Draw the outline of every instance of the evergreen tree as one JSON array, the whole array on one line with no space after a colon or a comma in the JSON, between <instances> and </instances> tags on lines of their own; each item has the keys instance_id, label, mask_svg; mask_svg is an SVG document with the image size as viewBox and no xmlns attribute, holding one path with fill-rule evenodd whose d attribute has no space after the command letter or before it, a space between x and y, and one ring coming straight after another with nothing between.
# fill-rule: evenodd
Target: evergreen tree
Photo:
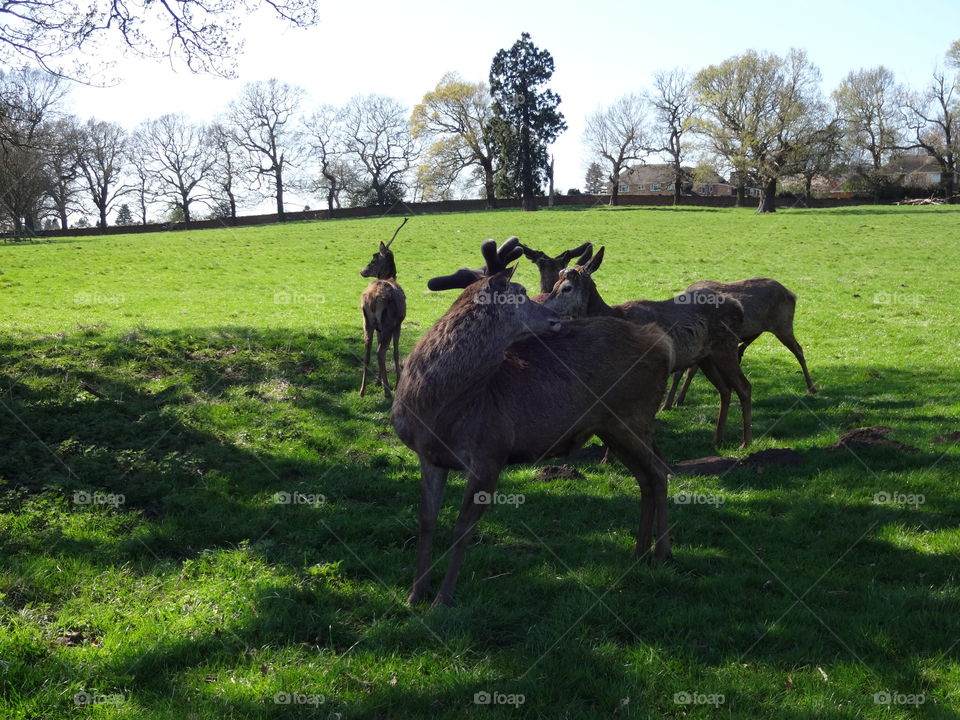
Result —
<instances>
[{"instance_id":1,"label":"evergreen tree","mask_svg":"<svg viewBox=\"0 0 960 720\"><path fill-rule=\"evenodd\" d=\"M508 50L500 50L495 56L491 66L489 82L493 103L492 131L497 142L501 171L497 180L498 187L513 189L509 194L521 197L523 210L537 210L536 196L541 193L549 172L548 147L567 127L562 114L557 110L561 97L543 86L550 80L554 71L554 60L549 52L538 48L532 43L529 33L523 33L520 39Z\"/></svg>"}]
</instances>

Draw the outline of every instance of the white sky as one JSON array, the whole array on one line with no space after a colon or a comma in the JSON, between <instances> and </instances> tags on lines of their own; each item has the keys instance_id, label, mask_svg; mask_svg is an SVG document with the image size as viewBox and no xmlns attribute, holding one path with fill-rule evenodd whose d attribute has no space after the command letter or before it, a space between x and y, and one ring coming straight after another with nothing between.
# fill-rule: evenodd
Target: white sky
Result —
<instances>
[{"instance_id":1,"label":"white sky","mask_svg":"<svg viewBox=\"0 0 960 720\"><path fill-rule=\"evenodd\" d=\"M915 6L892 0L808 0L792 3L764 0L751 3L732 3L719 0L634 0L523 2L494 0L465 4L431 0L406 4L369 0L364 2L322 3L320 26L306 30L290 29L262 13L249 18L245 28L247 44L235 81L175 72L162 63L125 60L115 69L122 82L113 88L76 87L71 96L72 111L83 117L94 116L132 127L147 118L180 111L201 122L209 121L222 110L244 82L275 77L306 88L311 104L341 104L355 94L377 93L391 95L411 107L448 71L456 71L469 81L486 80L493 55L528 31L536 45L553 53L556 68L551 87L560 94L568 128L555 145L557 188L582 187L586 160L581 139L586 114L627 92L645 90L654 71L679 67L694 71L751 48L783 54L791 47L804 47L823 74L825 92L830 92L850 70L884 64L903 82L920 89L953 40L960 39L960 1L928 0Z\"/></svg>"}]
</instances>

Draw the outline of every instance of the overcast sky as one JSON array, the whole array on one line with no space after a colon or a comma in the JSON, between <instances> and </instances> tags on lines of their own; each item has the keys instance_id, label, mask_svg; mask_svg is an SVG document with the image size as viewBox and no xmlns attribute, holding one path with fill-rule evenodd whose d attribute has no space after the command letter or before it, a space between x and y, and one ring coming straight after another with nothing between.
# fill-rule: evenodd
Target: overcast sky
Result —
<instances>
[{"instance_id":1,"label":"overcast sky","mask_svg":"<svg viewBox=\"0 0 960 720\"><path fill-rule=\"evenodd\" d=\"M470 81L486 80L494 53L516 42L523 30L531 33L534 44L553 53L556 68L551 87L558 93L569 128L554 145L557 188L582 187L586 160L581 138L586 114L625 93L647 89L654 71L679 67L694 71L751 48L783 54L791 47L805 48L822 73L825 93L833 89L850 70L884 64L902 81L920 89L951 43L960 38L960 0L930 0L914 6L892 0L807 0L795 3L768 2L732 3L715 0L566 2L559 0L543 3L492 0L467 4L434 1L401 3L370 0L361 2L321 3L321 24L308 30L289 29L265 14L254 15L245 25L246 46L235 81L176 72L161 63L125 59L116 69L121 84L110 88L76 87L70 96L73 113L115 121L131 128L145 118L180 111L203 123L217 116L245 82L276 77L307 89L311 104L341 104L355 94L378 93L392 96L411 107L450 70Z\"/></svg>"}]
</instances>

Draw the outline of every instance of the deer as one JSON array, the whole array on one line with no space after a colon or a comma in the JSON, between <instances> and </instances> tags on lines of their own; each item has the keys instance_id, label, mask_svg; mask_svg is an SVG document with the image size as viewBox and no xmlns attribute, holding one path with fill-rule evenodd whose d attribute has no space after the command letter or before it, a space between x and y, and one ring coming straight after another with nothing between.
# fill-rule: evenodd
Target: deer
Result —
<instances>
[{"instance_id":1,"label":"deer","mask_svg":"<svg viewBox=\"0 0 960 720\"><path fill-rule=\"evenodd\" d=\"M602 298L592 276L602 264L605 248L601 249L584 265L563 270L543 305L566 317L616 317L643 324L654 323L667 333L673 341L675 350L675 371L698 365L716 388L721 400L714 438L716 446L723 443L732 390L738 397L742 411L743 423L741 448L747 447L752 440L751 421L751 385L740 369L737 347L739 329L743 321L743 308L737 299L709 289L688 291L664 301L637 300L610 307Z\"/></svg>"},{"instance_id":2,"label":"deer","mask_svg":"<svg viewBox=\"0 0 960 720\"><path fill-rule=\"evenodd\" d=\"M808 394L815 394L816 390L806 365L804 353L794 334L793 323L796 304L796 295L776 280L769 278L751 278L727 283L723 283L706 280L693 283L686 290L693 291L704 289L722 293L738 300L743 308L744 318L739 334L738 360L742 360L745 349L764 332L771 332L792 352L798 361L805 379ZM697 371L695 366L687 370L687 376L679 395L673 400L683 372L676 373L664 406L664 410L683 403L691 382Z\"/></svg>"},{"instance_id":3,"label":"deer","mask_svg":"<svg viewBox=\"0 0 960 720\"><path fill-rule=\"evenodd\" d=\"M365 395L374 331L378 337L378 383L383 387L385 398L390 399L392 395L387 375L386 355L392 340L395 371L399 382L400 368L398 343L402 325L406 312L405 294L396 279L397 273L395 262L390 246L409 218L405 218L387 244L380 242L379 248L370 261L360 272L362 278L373 278L360 297L360 308L363 320L365 352L360 392L361 397Z\"/></svg>"},{"instance_id":4,"label":"deer","mask_svg":"<svg viewBox=\"0 0 960 720\"><path fill-rule=\"evenodd\" d=\"M521 244L524 256L536 265L540 274L540 293L545 295L549 293L553 287L561 270L565 269L574 257L581 255L575 264L584 265L592 254L592 243L586 242L574 248L564 251L552 259L542 251L532 249L528 246Z\"/></svg>"},{"instance_id":5,"label":"deer","mask_svg":"<svg viewBox=\"0 0 960 720\"><path fill-rule=\"evenodd\" d=\"M432 279L427 285L431 290L463 289L445 314L422 336L408 356L392 406L391 421L400 440L418 455L420 470L419 530L414 581L407 602L417 604L429 594L433 537L449 471L465 472L466 487L454 526L450 560L432 606L451 605L466 549L484 512L495 502L499 475L506 465L533 462L579 448L595 434L602 438L635 477L641 492L641 511L635 554L654 565L672 558L667 521L667 465L653 436L654 420L673 362L673 345L668 335L653 325L641 325L610 317L564 321L553 310L529 300L524 287L510 280L517 266L507 267L520 253L513 237L498 250L491 239L480 248L488 264L480 270L463 269L451 275Z\"/></svg>"}]
</instances>

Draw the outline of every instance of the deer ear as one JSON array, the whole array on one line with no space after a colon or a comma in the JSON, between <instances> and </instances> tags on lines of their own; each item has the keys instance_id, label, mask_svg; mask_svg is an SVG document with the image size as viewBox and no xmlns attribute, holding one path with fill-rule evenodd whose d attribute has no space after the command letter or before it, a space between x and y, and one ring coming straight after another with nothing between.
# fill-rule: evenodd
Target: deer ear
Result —
<instances>
[{"instance_id":1,"label":"deer ear","mask_svg":"<svg viewBox=\"0 0 960 720\"><path fill-rule=\"evenodd\" d=\"M475 282L483 276L479 272L465 268L461 269L450 275L434 277L428 281L427 286L432 291L439 291L451 289L464 289Z\"/></svg>"},{"instance_id":2,"label":"deer ear","mask_svg":"<svg viewBox=\"0 0 960 720\"><path fill-rule=\"evenodd\" d=\"M379 251L381 254L385 254L389 251L388 250L387 246L381 241L380 240L380 246Z\"/></svg>"},{"instance_id":3,"label":"deer ear","mask_svg":"<svg viewBox=\"0 0 960 720\"><path fill-rule=\"evenodd\" d=\"M588 261L584 266L583 271L585 274L590 275L598 269L602 263L605 249L606 248L602 246L598 252L591 258Z\"/></svg>"},{"instance_id":4,"label":"deer ear","mask_svg":"<svg viewBox=\"0 0 960 720\"><path fill-rule=\"evenodd\" d=\"M564 263L569 263L570 259L584 252L584 251L592 248L591 243L586 242L574 248L562 252L558 258Z\"/></svg>"},{"instance_id":5,"label":"deer ear","mask_svg":"<svg viewBox=\"0 0 960 720\"><path fill-rule=\"evenodd\" d=\"M543 252L529 248L525 246L521 245L522 251L525 257L531 261L535 262L544 256Z\"/></svg>"},{"instance_id":6,"label":"deer ear","mask_svg":"<svg viewBox=\"0 0 960 720\"><path fill-rule=\"evenodd\" d=\"M593 255L593 248L592 244L588 242L589 243L585 243L586 248L581 256L576 260L575 265L584 265L590 260Z\"/></svg>"}]
</instances>

